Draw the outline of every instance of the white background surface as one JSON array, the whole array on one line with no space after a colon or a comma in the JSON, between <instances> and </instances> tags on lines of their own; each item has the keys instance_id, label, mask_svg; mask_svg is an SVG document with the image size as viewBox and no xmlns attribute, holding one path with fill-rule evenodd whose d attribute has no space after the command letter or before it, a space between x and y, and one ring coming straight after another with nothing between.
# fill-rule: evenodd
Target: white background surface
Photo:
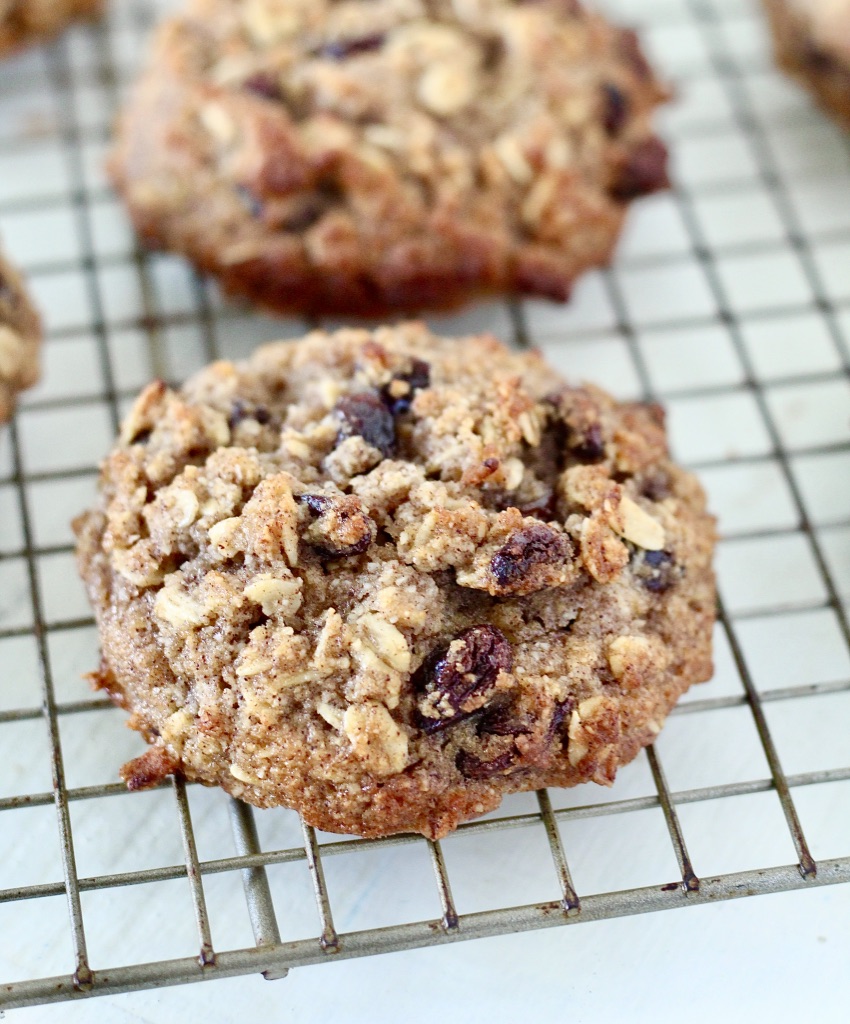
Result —
<instances>
[{"instance_id":1,"label":"white background surface","mask_svg":"<svg viewBox=\"0 0 850 1024\"><path fill-rule=\"evenodd\" d=\"M597 381L626 399L641 394L641 366L665 403L677 456L700 469L725 536L718 555L721 591L754 683L762 693L803 684L836 684L835 693L766 702L768 721L787 774L850 767L850 657L789 482L796 487L842 602L850 598L850 393L847 375L850 329L850 143L771 68L758 11L744 0L617 0L623 19L644 24L652 52L678 86L680 99L662 117L674 150L678 193L640 202L630 221L613 274L587 275L568 308L527 302L522 309L531 335L564 374ZM258 342L302 330L229 307L197 287L179 260L148 260L161 339L150 345L132 235L99 170L113 101L101 78L104 37L81 30L45 55L35 52L0 67L0 228L12 253L29 271L49 325L45 380L25 398L16 429L32 519L50 660L59 703L93 700L79 676L96 665L96 639L73 567L68 522L93 494L95 465L111 439L110 373L121 405L155 372L179 380L218 352L238 357ZM20 1021L470 1021L846 1021L850 1012L850 886L845 885L300 969L279 983L247 978L6 1013ZM96 968L194 954L197 942L185 879L83 895L83 910L92 965ZM78 874L84 877L183 863L173 794L163 791L72 802ZM424 843L324 858L331 901L340 932L440 916ZM580 895L675 881L678 868L659 808L561 823L561 833ZM557 883L541 825L476 837L457 835L442 844L460 913L558 899ZM680 805L679 814L696 872L704 876L794 862L794 851L776 795L767 793ZM674 715L656 746L673 792L768 777L767 764L747 707ZM0 429L0 711L39 705L37 651L26 629L33 621L11 451L12 434ZM64 899L56 898L0 904L0 981L68 973L72 967ZM100 709L61 716L61 740L70 788L113 782L116 765L141 750L118 712ZM62 880L54 810L48 806L0 811L0 889ZM49 743L42 719L0 723L0 798L50 791ZM793 788L794 799L815 858L850 856L850 780ZM304 863L268 870L284 940L316 935L316 914ZM253 943L237 873L204 877L216 948L233 950ZM190 800L201 860L233 855L224 795L192 788ZM643 754L610 790L552 792L555 808L655 793ZM139 53L137 14L151 4L127 0L115 15L109 39L114 56L127 67ZM512 324L503 306L488 306L436 322L445 331L487 328L509 340ZM717 632L717 677L686 700L743 694L723 630ZM257 816L264 850L300 846L296 816L282 810ZM504 813L535 812L532 795L506 800ZM771 428L778 430L786 457L776 453ZM71 89L55 79L67 66Z\"/></svg>"},{"instance_id":2,"label":"white background surface","mask_svg":"<svg viewBox=\"0 0 850 1024\"><path fill-rule=\"evenodd\" d=\"M677 1021L692 1024L754 1021L840 1023L847 1019L848 887L844 886L629 919L481 941L477 943L301 969L282 981L270 983L258 978L226 980L189 988L111 997L96 1002L7 1012L9 1021L82 1022L101 1020L114 1024L201 1022L391 1022L461 1021L472 1024L514 1021L637 1024Z\"/></svg>"}]
</instances>

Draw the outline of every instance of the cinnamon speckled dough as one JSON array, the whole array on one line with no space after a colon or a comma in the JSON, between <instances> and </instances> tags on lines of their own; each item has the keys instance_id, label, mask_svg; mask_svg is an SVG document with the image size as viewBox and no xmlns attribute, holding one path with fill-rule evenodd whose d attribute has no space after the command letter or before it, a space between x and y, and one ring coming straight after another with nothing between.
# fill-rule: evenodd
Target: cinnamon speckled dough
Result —
<instances>
[{"instance_id":1,"label":"cinnamon speckled dough","mask_svg":"<svg viewBox=\"0 0 850 1024\"><path fill-rule=\"evenodd\" d=\"M104 0L0 0L0 55L37 41L51 37L64 28L73 20L85 17L93 17L100 13L104 5Z\"/></svg>"},{"instance_id":2,"label":"cinnamon speckled dough","mask_svg":"<svg viewBox=\"0 0 850 1024\"><path fill-rule=\"evenodd\" d=\"M850 0L764 0L772 28L777 59L783 68L810 90L822 106L850 130Z\"/></svg>"},{"instance_id":3,"label":"cinnamon speckled dough","mask_svg":"<svg viewBox=\"0 0 850 1024\"><path fill-rule=\"evenodd\" d=\"M39 353L41 341L41 328L40 319L26 291L21 275L0 253L0 424L12 416L15 406L16 396L21 391L35 384L39 376Z\"/></svg>"},{"instance_id":4,"label":"cinnamon speckled dough","mask_svg":"<svg viewBox=\"0 0 850 1024\"><path fill-rule=\"evenodd\" d=\"M609 261L629 200L667 185L665 148L651 130L652 111L666 95L641 53L634 33L610 25L574 0L190 0L186 13L161 26L150 65L122 116L110 170L141 234L150 244L182 253L219 278L227 290L279 311L360 314L452 306L481 293L530 293L564 300L577 273Z\"/></svg>"},{"instance_id":5,"label":"cinnamon speckled dough","mask_svg":"<svg viewBox=\"0 0 850 1024\"><path fill-rule=\"evenodd\" d=\"M145 786L176 770L260 806L287 805L321 829L375 836L409 830L440 838L465 820L495 808L507 792L593 780L605 784L657 734L673 704L691 684L708 678L715 593L711 562L715 533L697 479L669 462L660 408L615 402L596 387L568 387L537 354L512 354L490 336L443 340L414 324L374 331L350 330L261 347L247 363L215 362L177 392L154 383L137 399L103 468L99 503L77 521L79 563L99 624L104 658L95 682L127 709L152 748L122 771L131 787Z\"/></svg>"}]
</instances>

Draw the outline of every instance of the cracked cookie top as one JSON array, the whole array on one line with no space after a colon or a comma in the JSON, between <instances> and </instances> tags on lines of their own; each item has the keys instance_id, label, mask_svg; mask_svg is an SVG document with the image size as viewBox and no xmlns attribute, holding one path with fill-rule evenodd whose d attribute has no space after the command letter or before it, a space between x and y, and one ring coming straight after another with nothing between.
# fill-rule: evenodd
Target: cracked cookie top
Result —
<instances>
[{"instance_id":1,"label":"cracked cookie top","mask_svg":"<svg viewBox=\"0 0 850 1024\"><path fill-rule=\"evenodd\" d=\"M227 288L276 309L318 312L370 313L453 305L478 293L533 293L563 300L580 270L609 260L628 200L667 185L665 148L652 132L651 113L666 93L643 57L635 33L611 25L575 0L191 0L186 13L160 28L149 70L123 113L111 173L144 237L156 245L180 251L220 277Z\"/></svg>"},{"instance_id":2,"label":"cracked cookie top","mask_svg":"<svg viewBox=\"0 0 850 1024\"><path fill-rule=\"evenodd\" d=\"M562 383L539 355L511 353L490 336L442 340L413 324L373 331L348 330L260 348L245 364L215 363L176 392L157 382L143 392L124 422L119 442L104 464L99 505L77 521L80 565L100 624L104 659L95 681L128 709L153 748L124 769L131 786L143 786L176 769L255 803L295 807L321 828L375 835L413 829L434 837L497 805L503 792L593 779L605 783L656 734L681 691L710 674L714 528L697 481L668 458L662 412L656 405L619 404L597 388Z\"/></svg>"}]
</instances>

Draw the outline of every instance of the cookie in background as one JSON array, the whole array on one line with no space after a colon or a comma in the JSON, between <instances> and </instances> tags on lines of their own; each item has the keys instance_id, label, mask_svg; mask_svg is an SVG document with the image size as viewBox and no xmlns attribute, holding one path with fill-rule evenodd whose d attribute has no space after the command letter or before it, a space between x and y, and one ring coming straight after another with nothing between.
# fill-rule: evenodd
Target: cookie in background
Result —
<instances>
[{"instance_id":1,"label":"cookie in background","mask_svg":"<svg viewBox=\"0 0 850 1024\"><path fill-rule=\"evenodd\" d=\"M775 53L779 64L813 94L822 107L850 130L850 0L764 0L773 33Z\"/></svg>"},{"instance_id":2,"label":"cookie in background","mask_svg":"<svg viewBox=\"0 0 850 1024\"><path fill-rule=\"evenodd\" d=\"M122 114L109 168L138 231L150 245L183 254L220 280L226 291L276 311L326 315L377 315L457 306L477 296L528 294L564 301L581 271L610 262L630 200L667 186L666 149L652 129L653 113L668 95L644 57L634 32L610 24L575 0L517 3L512 0L352 0L190 0L183 13L160 26L148 67Z\"/></svg>"},{"instance_id":3,"label":"cookie in background","mask_svg":"<svg viewBox=\"0 0 850 1024\"><path fill-rule=\"evenodd\" d=\"M40 371L39 357L42 335L40 318L28 294L21 274L4 256L0 250L0 423L10 418L13 414L18 393L34 385L38 380Z\"/></svg>"},{"instance_id":4,"label":"cookie in background","mask_svg":"<svg viewBox=\"0 0 850 1024\"><path fill-rule=\"evenodd\" d=\"M0 56L52 37L76 19L97 17L105 7L105 0L0 0Z\"/></svg>"}]
</instances>

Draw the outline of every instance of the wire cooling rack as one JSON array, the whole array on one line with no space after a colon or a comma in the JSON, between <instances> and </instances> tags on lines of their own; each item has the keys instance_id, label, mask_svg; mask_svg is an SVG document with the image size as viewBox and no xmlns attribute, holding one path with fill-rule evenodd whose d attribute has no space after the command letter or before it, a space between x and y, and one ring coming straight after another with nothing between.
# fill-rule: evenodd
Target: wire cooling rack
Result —
<instances>
[{"instance_id":1,"label":"wire cooling rack","mask_svg":"<svg viewBox=\"0 0 850 1024\"><path fill-rule=\"evenodd\" d=\"M172 781L149 793L129 795L115 779L116 766L141 750L120 713L87 691L79 676L97 664L96 634L73 565L69 519L92 498L97 465L132 394L154 374L176 381L218 355L241 357L260 341L302 333L303 323L267 320L226 304L178 260L141 253L100 170L111 119L156 14L173 5L124 0L101 27L78 30L47 49L0 65L0 227L47 314L46 376L0 439L0 1009L255 972L275 980L300 965L850 880L850 634L845 603L850 595L850 205L850 145L772 66L757 10L737 0L655 0L609 3L617 17L641 23L656 58L678 85L680 99L663 117L676 154L677 189L636 207L615 269L584 278L570 307L488 305L434 323L443 330L488 329L517 344L538 344L569 375L597 380L624 397L650 396L666 403L677 456L702 474L723 527L715 680L684 698L656 745L623 771L615 787L521 794L438 845L415 836L369 841L318 834L286 810L256 813L220 793Z\"/></svg>"}]
</instances>

